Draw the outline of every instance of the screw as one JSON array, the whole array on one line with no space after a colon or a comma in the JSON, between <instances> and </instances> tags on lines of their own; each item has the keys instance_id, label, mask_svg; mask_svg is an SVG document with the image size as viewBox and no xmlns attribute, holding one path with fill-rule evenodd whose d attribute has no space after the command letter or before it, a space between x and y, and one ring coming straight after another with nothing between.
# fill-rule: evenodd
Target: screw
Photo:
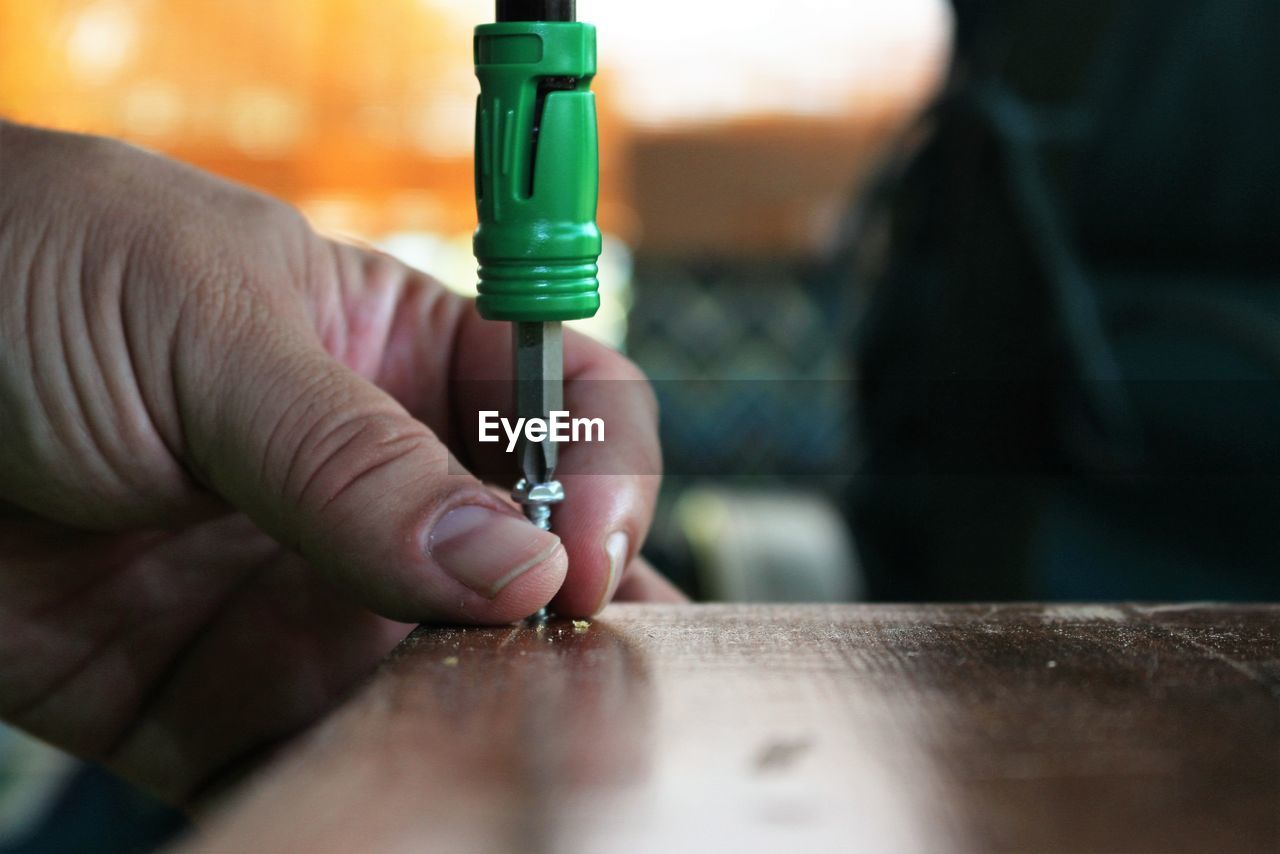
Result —
<instances>
[{"instance_id":1,"label":"screw","mask_svg":"<svg viewBox=\"0 0 1280 854\"><path fill-rule=\"evenodd\" d=\"M531 484L523 478L517 484L512 493L512 499L523 507L526 517L541 530L550 531L552 505L562 502L566 496L563 487L558 481L550 481L546 483Z\"/></svg>"},{"instance_id":2,"label":"screw","mask_svg":"<svg viewBox=\"0 0 1280 854\"><path fill-rule=\"evenodd\" d=\"M557 480L544 483L531 484L525 479L521 479L516 485L512 493L512 499L521 505L527 518L538 528L545 531L551 531L551 522L552 506L563 501L565 497L563 486ZM544 621L550 616L548 610L544 608L530 618L533 622Z\"/></svg>"}]
</instances>

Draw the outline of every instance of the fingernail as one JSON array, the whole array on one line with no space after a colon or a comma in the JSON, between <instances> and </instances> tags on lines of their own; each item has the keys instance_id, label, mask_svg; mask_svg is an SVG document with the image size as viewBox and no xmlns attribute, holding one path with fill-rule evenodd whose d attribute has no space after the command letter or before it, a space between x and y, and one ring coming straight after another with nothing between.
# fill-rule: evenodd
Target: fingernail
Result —
<instances>
[{"instance_id":1,"label":"fingernail","mask_svg":"<svg viewBox=\"0 0 1280 854\"><path fill-rule=\"evenodd\" d=\"M629 536L624 532L619 531L607 536L605 543L605 549L609 562L609 576L607 588L601 600L596 609L597 614L609 604L616 592L626 567L627 559L629 555Z\"/></svg>"},{"instance_id":2,"label":"fingernail","mask_svg":"<svg viewBox=\"0 0 1280 854\"><path fill-rule=\"evenodd\" d=\"M513 581L539 565L561 547L560 539L553 534L540 530L527 521L477 505L464 505L449 512L435 525L428 539L428 553L446 573L473 591L492 599Z\"/></svg>"}]
</instances>

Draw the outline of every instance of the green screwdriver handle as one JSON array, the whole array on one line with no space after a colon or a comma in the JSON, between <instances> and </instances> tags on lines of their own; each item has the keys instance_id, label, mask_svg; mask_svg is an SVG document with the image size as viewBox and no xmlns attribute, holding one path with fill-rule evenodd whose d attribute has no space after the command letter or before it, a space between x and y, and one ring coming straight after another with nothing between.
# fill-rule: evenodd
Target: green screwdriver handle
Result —
<instances>
[{"instance_id":1,"label":"green screwdriver handle","mask_svg":"<svg viewBox=\"0 0 1280 854\"><path fill-rule=\"evenodd\" d=\"M519 322L556 322L592 317L599 307L597 268L602 238L595 222L599 187L598 140L595 101L590 85L596 71L596 31L592 25L575 22L518 21L478 26L474 46L476 72L482 86L477 109L475 162L478 226L473 243L479 267L478 310L486 319Z\"/></svg>"}]
</instances>

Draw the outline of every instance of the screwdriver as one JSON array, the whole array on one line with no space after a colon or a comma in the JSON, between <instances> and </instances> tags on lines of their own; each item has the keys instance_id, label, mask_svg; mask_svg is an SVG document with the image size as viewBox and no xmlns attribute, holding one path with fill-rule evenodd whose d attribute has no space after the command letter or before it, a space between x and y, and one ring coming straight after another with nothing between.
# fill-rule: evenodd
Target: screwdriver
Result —
<instances>
[{"instance_id":1,"label":"screwdriver","mask_svg":"<svg viewBox=\"0 0 1280 854\"><path fill-rule=\"evenodd\" d=\"M473 241L479 276L477 306L482 318L512 323L514 402L517 418L549 420L552 413L563 410L563 322L594 316L600 305L597 275L602 236L595 222L599 180L596 109L591 83L596 71L596 34L593 25L577 22L575 0L497 0L495 23L478 26L474 41L475 69L481 85L476 118L475 162L478 227ZM550 531L552 506L564 500L564 488L555 478L559 452L554 441L531 442L522 436L517 448L521 476L512 494L532 523Z\"/></svg>"}]
</instances>

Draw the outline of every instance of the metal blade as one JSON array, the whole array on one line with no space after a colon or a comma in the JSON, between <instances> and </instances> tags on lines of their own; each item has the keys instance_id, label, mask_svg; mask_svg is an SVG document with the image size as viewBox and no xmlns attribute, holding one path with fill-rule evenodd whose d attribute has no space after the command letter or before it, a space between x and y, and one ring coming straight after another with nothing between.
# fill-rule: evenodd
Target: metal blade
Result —
<instances>
[{"instance_id":1,"label":"metal blade","mask_svg":"<svg viewBox=\"0 0 1280 854\"><path fill-rule=\"evenodd\" d=\"M516 414L518 418L537 418L548 420L552 411L563 411L563 360L562 327L559 322L544 323L513 323L513 342ZM531 484L544 484L553 480L558 460L558 448L549 438L544 442L530 443L522 437L517 447L522 475Z\"/></svg>"}]
</instances>

